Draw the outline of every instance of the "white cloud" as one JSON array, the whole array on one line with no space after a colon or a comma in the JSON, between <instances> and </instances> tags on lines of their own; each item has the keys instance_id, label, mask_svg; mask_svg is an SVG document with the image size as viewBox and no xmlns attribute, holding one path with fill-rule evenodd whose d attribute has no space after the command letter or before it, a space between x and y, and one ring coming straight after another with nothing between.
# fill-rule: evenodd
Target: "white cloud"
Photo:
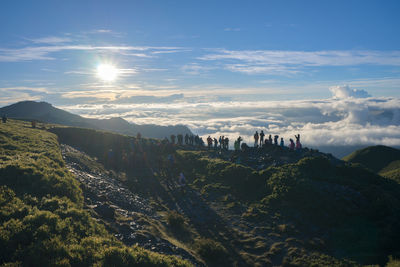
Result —
<instances>
[{"instance_id":1,"label":"white cloud","mask_svg":"<svg viewBox=\"0 0 400 267\"><path fill-rule=\"evenodd\" d=\"M241 28L235 27L237 28L233 28L230 27L226 28L225 27L224 31L230 31L237 32L241 31Z\"/></svg>"},{"instance_id":2,"label":"white cloud","mask_svg":"<svg viewBox=\"0 0 400 267\"><path fill-rule=\"evenodd\" d=\"M72 41L70 38L66 37L49 36L47 37L32 39L27 39L34 43L39 44L56 44L67 43Z\"/></svg>"},{"instance_id":3,"label":"white cloud","mask_svg":"<svg viewBox=\"0 0 400 267\"><path fill-rule=\"evenodd\" d=\"M364 98L372 96L370 95L369 95L367 91L358 89L351 89L348 85L344 85L342 86L334 86L329 88L334 98L347 98L351 97L358 98Z\"/></svg>"},{"instance_id":4,"label":"white cloud","mask_svg":"<svg viewBox=\"0 0 400 267\"><path fill-rule=\"evenodd\" d=\"M201 73L207 72L212 69L214 68L210 67L204 66L197 64L199 63L190 63L192 64L187 64L185 65L181 68L183 72L189 74L193 75L197 75Z\"/></svg>"},{"instance_id":5,"label":"white cloud","mask_svg":"<svg viewBox=\"0 0 400 267\"><path fill-rule=\"evenodd\" d=\"M49 89L45 87L37 87L19 86L15 86L13 87L0 87L0 93L1 95L0 100L0 104L5 105L16 102L26 100L39 100L50 93Z\"/></svg>"},{"instance_id":6,"label":"white cloud","mask_svg":"<svg viewBox=\"0 0 400 267\"><path fill-rule=\"evenodd\" d=\"M300 70L296 68L283 66L273 65L262 65L240 64L225 64L225 69L235 72L240 72L248 74L265 74L286 75L284 76L289 75L296 74L301 72Z\"/></svg>"},{"instance_id":7,"label":"white cloud","mask_svg":"<svg viewBox=\"0 0 400 267\"><path fill-rule=\"evenodd\" d=\"M174 53L178 52L183 48L177 47L166 47L144 46L103 46L81 45L55 45L51 46L33 46L16 49L0 48L0 62L17 62L21 61L42 60L51 60L56 59L49 54L64 51L88 51L103 52L123 54L129 53L132 51L150 51L148 52L157 51L173 51ZM133 56L138 56L135 52Z\"/></svg>"},{"instance_id":8,"label":"white cloud","mask_svg":"<svg viewBox=\"0 0 400 267\"><path fill-rule=\"evenodd\" d=\"M365 50L321 51L294 51L272 50L235 50L219 49L200 57L199 59L210 61L222 61L226 68L232 71L241 72L249 74L253 73L277 74L284 73L285 70L294 73L301 71L302 68L307 67L338 66L350 66L370 64L377 65L400 66L400 51L373 51ZM274 73L273 69L279 70Z\"/></svg>"},{"instance_id":9,"label":"white cloud","mask_svg":"<svg viewBox=\"0 0 400 267\"><path fill-rule=\"evenodd\" d=\"M365 64L387 65L400 66L400 51L347 51L293 51L271 50L242 50L244 51L224 50L218 50L213 54L209 54L200 58L204 60L212 60L225 59L259 63L269 65L280 65L285 64L294 65L317 66L343 66Z\"/></svg>"},{"instance_id":10,"label":"white cloud","mask_svg":"<svg viewBox=\"0 0 400 267\"><path fill-rule=\"evenodd\" d=\"M112 33L112 30L108 29L97 29L99 30L95 30L92 32L99 33Z\"/></svg>"},{"instance_id":11,"label":"white cloud","mask_svg":"<svg viewBox=\"0 0 400 267\"><path fill-rule=\"evenodd\" d=\"M265 134L280 135L287 140L299 132L302 136L302 140L305 146L317 147L324 145L359 145L382 144L395 146L400 144L400 98L357 98L285 101L219 102L204 102L190 103L184 96L180 96L179 101L175 102L168 101L159 103L153 102L134 104L86 105L78 105L66 107L70 110L91 117L106 117L121 116L130 121L137 123L154 123L163 125L178 124L188 125L194 132L204 136L210 135L215 136L223 135L227 136L232 140L241 135L247 143L252 143L252 136L255 131L264 130Z\"/></svg>"}]
</instances>

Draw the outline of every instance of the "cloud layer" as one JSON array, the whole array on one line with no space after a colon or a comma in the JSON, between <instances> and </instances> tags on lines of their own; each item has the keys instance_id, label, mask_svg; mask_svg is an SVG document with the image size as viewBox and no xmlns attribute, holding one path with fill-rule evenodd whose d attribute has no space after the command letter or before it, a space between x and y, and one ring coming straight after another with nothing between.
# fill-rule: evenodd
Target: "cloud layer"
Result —
<instances>
[{"instance_id":1,"label":"cloud layer","mask_svg":"<svg viewBox=\"0 0 400 267\"><path fill-rule=\"evenodd\" d=\"M190 102L184 95L173 95L162 98L140 98L140 104L124 103L118 103L98 105L87 105L64 106L69 111L90 117L105 118L120 116L132 122L139 123L149 123L165 125L176 124L186 124L196 133L202 136L216 136L223 135L227 136L232 140L241 135L247 143L252 143L252 136L255 131L264 130L265 134L280 135L287 141L299 132L302 136L302 141L307 146L340 145L360 145L383 144L393 146L400 146L400 98L378 98L366 97L368 93L362 90L355 90L345 86L338 86L331 90L336 98L317 100L283 101L258 101L244 102L227 100L210 102L198 100Z\"/></svg>"}]
</instances>

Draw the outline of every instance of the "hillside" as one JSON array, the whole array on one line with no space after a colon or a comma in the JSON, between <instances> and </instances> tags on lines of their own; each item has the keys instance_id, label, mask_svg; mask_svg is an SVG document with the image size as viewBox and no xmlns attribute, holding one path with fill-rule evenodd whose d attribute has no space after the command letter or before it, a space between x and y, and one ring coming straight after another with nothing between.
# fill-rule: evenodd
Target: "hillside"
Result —
<instances>
[{"instance_id":1,"label":"hillside","mask_svg":"<svg viewBox=\"0 0 400 267\"><path fill-rule=\"evenodd\" d=\"M84 205L82 192L79 183L66 167L55 135L44 130L32 129L29 123L18 121L10 120L5 124L0 124L0 243L1 247L0 258L0 265L13 266L128 266L136 265L145 266L191 266L188 262L176 257L162 255L154 253L137 246L126 246L111 235L102 224L93 219L89 212L83 209Z\"/></svg>"},{"instance_id":2,"label":"hillside","mask_svg":"<svg viewBox=\"0 0 400 267\"><path fill-rule=\"evenodd\" d=\"M254 149L238 153L209 151L195 147L164 144L156 140L142 139L86 129L58 127L51 130L59 136L60 141L80 150L66 149L63 153L70 167L80 178L84 186L86 208L93 210L97 217L126 244L138 243L158 251L168 251L168 246L194 257L194 262L203 263L210 266L268 266L273 265L296 266L354 266L368 264L385 264L390 256L399 257L400 221L400 185L373 173L359 166L352 166L322 153L310 150L300 153L280 151L274 147L267 148L264 154ZM157 216L142 210L129 215L132 206L114 196L112 185L107 186L109 178L119 182L121 198L130 199L131 192L150 203L150 208ZM178 185L179 172L185 173L188 185L184 190ZM95 210L99 207L115 211L116 217ZM96 177L97 183L86 177ZM259 170L260 163L266 165ZM137 229L128 226L133 224Z\"/></svg>"},{"instance_id":3,"label":"hillside","mask_svg":"<svg viewBox=\"0 0 400 267\"><path fill-rule=\"evenodd\" d=\"M23 101L1 108L0 109L0 115L4 114L11 118L29 120L36 120L44 122L64 125L82 127L95 129L106 130L123 134L136 136L139 131L143 136L151 138L160 138L168 137L172 134L191 134L191 131L187 127L182 125L170 126L148 125L141 125L130 123L121 118L99 119L91 119L82 117L54 107L50 104L45 102Z\"/></svg>"},{"instance_id":4,"label":"hillside","mask_svg":"<svg viewBox=\"0 0 400 267\"><path fill-rule=\"evenodd\" d=\"M373 146L358 150L343 158L343 160L348 162L361 164L374 172L379 174L383 176L394 180L400 183L400 150L391 147L383 146Z\"/></svg>"}]
</instances>

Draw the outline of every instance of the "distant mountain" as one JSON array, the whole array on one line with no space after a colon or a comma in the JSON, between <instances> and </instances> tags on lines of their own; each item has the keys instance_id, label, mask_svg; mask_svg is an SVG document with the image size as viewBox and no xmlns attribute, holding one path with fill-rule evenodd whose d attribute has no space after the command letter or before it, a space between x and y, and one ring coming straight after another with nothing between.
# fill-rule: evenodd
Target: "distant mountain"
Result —
<instances>
[{"instance_id":1,"label":"distant mountain","mask_svg":"<svg viewBox=\"0 0 400 267\"><path fill-rule=\"evenodd\" d=\"M343 158L343 160L354 163L359 163L363 165L369 169L383 176L400 182L400 150L395 148L379 145L377 146L372 146L362 149L358 150Z\"/></svg>"},{"instance_id":2,"label":"distant mountain","mask_svg":"<svg viewBox=\"0 0 400 267\"><path fill-rule=\"evenodd\" d=\"M400 150L394 148L381 145L373 146L358 150L343 158L343 160L354 163L359 163L374 171L374 172L378 172L385 168L387 165L396 160L400 160Z\"/></svg>"},{"instance_id":3,"label":"distant mountain","mask_svg":"<svg viewBox=\"0 0 400 267\"><path fill-rule=\"evenodd\" d=\"M311 148L316 149L324 153L330 153L339 159L340 159L348 155L357 150L363 149L364 148L368 146L364 145L339 145L331 146L323 145L319 145L317 146L311 146Z\"/></svg>"},{"instance_id":4,"label":"distant mountain","mask_svg":"<svg viewBox=\"0 0 400 267\"><path fill-rule=\"evenodd\" d=\"M142 125L131 123L119 117L107 119L93 119L85 118L57 108L46 102L23 101L1 108L0 109L0 114L5 114L10 118L29 120L36 120L49 123L61 124L63 125L90 128L102 130L106 130L128 135L136 135L139 131L144 137L155 138L161 138L168 137L172 134L192 134L189 128L183 125L169 126L162 126L150 124L148 125Z\"/></svg>"}]
</instances>

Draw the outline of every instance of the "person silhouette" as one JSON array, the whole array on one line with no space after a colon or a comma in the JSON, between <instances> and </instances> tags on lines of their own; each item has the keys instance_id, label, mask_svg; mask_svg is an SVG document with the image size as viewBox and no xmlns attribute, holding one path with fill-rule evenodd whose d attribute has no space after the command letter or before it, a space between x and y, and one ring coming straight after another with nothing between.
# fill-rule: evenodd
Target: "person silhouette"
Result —
<instances>
[{"instance_id":1,"label":"person silhouette","mask_svg":"<svg viewBox=\"0 0 400 267\"><path fill-rule=\"evenodd\" d=\"M295 146L295 144L293 140L294 139L290 139L289 149L292 150L294 150Z\"/></svg>"},{"instance_id":2,"label":"person silhouette","mask_svg":"<svg viewBox=\"0 0 400 267\"><path fill-rule=\"evenodd\" d=\"M254 135L254 147L257 147L258 145L259 135L257 131L256 131Z\"/></svg>"},{"instance_id":3,"label":"person silhouette","mask_svg":"<svg viewBox=\"0 0 400 267\"><path fill-rule=\"evenodd\" d=\"M262 146L264 142L264 138L265 134L264 133L262 129L259 135L260 137L260 146Z\"/></svg>"},{"instance_id":4,"label":"person silhouette","mask_svg":"<svg viewBox=\"0 0 400 267\"><path fill-rule=\"evenodd\" d=\"M278 145L278 140L279 136L277 135L275 135L274 138L274 145Z\"/></svg>"}]
</instances>

